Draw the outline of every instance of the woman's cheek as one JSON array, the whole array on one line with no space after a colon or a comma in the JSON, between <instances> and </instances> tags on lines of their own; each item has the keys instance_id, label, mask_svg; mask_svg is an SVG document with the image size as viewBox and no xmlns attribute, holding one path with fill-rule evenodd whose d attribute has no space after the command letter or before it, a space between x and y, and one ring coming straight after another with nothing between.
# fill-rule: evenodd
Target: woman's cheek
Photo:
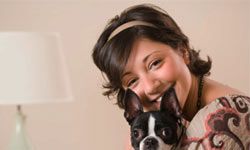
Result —
<instances>
[{"instance_id":1,"label":"woman's cheek","mask_svg":"<svg viewBox=\"0 0 250 150\"><path fill-rule=\"evenodd\" d=\"M159 75L161 79L166 81L171 82L175 81L177 76L176 68L172 67L163 66L161 69L160 71L159 69Z\"/></svg>"}]
</instances>

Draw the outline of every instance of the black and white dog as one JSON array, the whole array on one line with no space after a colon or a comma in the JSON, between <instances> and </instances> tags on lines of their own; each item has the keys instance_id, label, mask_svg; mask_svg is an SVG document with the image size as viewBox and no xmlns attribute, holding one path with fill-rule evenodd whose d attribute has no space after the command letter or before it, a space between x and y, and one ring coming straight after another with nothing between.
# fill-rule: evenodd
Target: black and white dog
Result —
<instances>
[{"instance_id":1,"label":"black and white dog","mask_svg":"<svg viewBox=\"0 0 250 150\"><path fill-rule=\"evenodd\" d=\"M143 112L143 108L140 102L139 98L132 90L128 89L126 92L124 99L125 109L124 116L128 122L130 126L131 134L131 144L135 150L156 150L175 149L179 142L184 129L181 123L181 109L179 104L177 98L174 88L171 87L162 97L160 108L160 110L158 111Z\"/></svg>"}]
</instances>

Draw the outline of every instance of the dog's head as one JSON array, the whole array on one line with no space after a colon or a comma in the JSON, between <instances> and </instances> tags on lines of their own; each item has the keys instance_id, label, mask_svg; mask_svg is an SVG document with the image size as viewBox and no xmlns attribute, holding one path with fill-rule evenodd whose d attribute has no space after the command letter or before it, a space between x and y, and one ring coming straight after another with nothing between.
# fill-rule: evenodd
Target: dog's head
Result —
<instances>
[{"instance_id":1,"label":"dog's head","mask_svg":"<svg viewBox=\"0 0 250 150\"><path fill-rule=\"evenodd\" d=\"M169 149L175 145L178 141L180 136L181 130L180 120L181 114L181 109L176 96L174 88L170 88L163 96L161 101L160 110L158 111L143 112L143 106L141 105L139 97L130 89L127 90L124 99L125 109L124 116L128 122L131 127L131 143L135 150L156 150Z\"/></svg>"}]
</instances>

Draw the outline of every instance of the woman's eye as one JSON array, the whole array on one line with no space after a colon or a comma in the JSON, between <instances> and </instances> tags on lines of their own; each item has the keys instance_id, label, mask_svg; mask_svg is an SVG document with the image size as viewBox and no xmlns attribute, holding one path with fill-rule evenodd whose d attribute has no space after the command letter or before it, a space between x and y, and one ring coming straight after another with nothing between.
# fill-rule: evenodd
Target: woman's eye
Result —
<instances>
[{"instance_id":1,"label":"woman's eye","mask_svg":"<svg viewBox=\"0 0 250 150\"><path fill-rule=\"evenodd\" d=\"M153 69L158 67L160 65L162 61L160 60L156 60L154 61L149 65L149 69Z\"/></svg>"},{"instance_id":2,"label":"woman's eye","mask_svg":"<svg viewBox=\"0 0 250 150\"><path fill-rule=\"evenodd\" d=\"M138 79L134 79L130 80L127 84L127 87L130 87L134 85L137 80Z\"/></svg>"}]
</instances>

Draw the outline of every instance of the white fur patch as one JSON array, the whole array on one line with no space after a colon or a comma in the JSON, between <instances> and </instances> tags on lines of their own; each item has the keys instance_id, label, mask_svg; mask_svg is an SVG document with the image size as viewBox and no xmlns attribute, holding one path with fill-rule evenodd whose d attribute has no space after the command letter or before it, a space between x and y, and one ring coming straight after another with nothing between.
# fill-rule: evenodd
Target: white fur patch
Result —
<instances>
[{"instance_id":1,"label":"white fur patch","mask_svg":"<svg viewBox=\"0 0 250 150\"><path fill-rule=\"evenodd\" d=\"M148 136L155 136L156 135L154 130L155 126L155 118L151 115L150 115L148 123Z\"/></svg>"}]
</instances>

